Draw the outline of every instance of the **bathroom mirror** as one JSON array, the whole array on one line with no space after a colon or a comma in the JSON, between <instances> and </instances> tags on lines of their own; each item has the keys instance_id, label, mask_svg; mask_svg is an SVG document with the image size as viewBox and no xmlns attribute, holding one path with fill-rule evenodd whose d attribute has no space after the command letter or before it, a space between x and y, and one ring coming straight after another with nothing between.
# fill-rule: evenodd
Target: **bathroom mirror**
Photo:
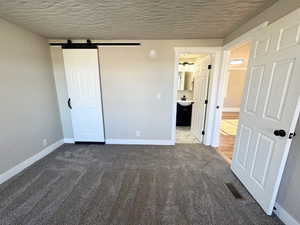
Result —
<instances>
[{"instance_id":1,"label":"bathroom mirror","mask_svg":"<svg viewBox=\"0 0 300 225\"><path fill-rule=\"evenodd\" d=\"M186 72L180 71L178 75L179 75L178 82L178 90L185 91L187 90L192 91L193 89L193 72Z\"/></svg>"}]
</instances>

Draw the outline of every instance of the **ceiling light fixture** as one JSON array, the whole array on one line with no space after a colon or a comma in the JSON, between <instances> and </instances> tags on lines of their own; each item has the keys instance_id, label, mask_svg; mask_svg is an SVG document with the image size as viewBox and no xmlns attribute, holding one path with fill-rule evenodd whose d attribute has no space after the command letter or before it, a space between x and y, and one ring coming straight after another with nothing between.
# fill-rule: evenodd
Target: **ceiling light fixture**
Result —
<instances>
[{"instance_id":1,"label":"ceiling light fixture","mask_svg":"<svg viewBox=\"0 0 300 225\"><path fill-rule=\"evenodd\" d=\"M244 59L234 59L230 61L230 65L239 65L244 63Z\"/></svg>"}]
</instances>

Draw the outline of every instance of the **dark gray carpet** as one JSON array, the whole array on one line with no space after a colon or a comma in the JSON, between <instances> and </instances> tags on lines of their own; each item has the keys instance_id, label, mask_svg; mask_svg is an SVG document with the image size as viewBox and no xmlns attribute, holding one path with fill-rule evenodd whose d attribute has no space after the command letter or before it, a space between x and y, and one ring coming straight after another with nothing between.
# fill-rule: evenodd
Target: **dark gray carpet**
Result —
<instances>
[{"instance_id":1,"label":"dark gray carpet","mask_svg":"<svg viewBox=\"0 0 300 225\"><path fill-rule=\"evenodd\" d=\"M23 173L0 186L0 224L18 224L65 225L69 224L138 225L158 224L167 225L194 225L198 224L209 225L233 225L237 224L248 225L255 224L260 225L283 224L275 217L267 217L230 171L229 167L213 149L196 144L179 144L174 147L166 146L77 145L64 145L56 151L27 169ZM244 200L236 200L226 186L225 182L232 182L243 196Z\"/></svg>"}]
</instances>

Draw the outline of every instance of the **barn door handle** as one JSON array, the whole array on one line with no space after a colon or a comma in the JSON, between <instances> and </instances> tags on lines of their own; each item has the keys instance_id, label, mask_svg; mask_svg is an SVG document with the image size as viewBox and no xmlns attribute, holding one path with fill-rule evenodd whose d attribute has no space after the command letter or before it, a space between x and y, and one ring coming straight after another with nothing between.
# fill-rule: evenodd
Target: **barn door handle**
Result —
<instances>
[{"instance_id":1,"label":"barn door handle","mask_svg":"<svg viewBox=\"0 0 300 225\"><path fill-rule=\"evenodd\" d=\"M68 102L68 106L71 110L72 109L71 100L69 97Z\"/></svg>"},{"instance_id":2,"label":"barn door handle","mask_svg":"<svg viewBox=\"0 0 300 225\"><path fill-rule=\"evenodd\" d=\"M281 129L282 130L275 130L274 133L275 136L285 137L286 135L286 131Z\"/></svg>"}]
</instances>

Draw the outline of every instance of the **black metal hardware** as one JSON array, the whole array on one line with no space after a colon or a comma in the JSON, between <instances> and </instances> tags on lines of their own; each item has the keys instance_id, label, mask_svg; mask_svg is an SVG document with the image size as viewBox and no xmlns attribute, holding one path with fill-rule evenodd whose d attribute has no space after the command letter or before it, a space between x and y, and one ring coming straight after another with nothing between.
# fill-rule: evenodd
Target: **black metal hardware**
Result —
<instances>
[{"instance_id":1,"label":"black metal hardware","mask_svg":"<svg viewBox=\"0 0 300 225\"><path fill-rule=\"evenodd\" d=\"M79 145L82 144L87 145L88 144L99 145L103 145L106 143L104 142L84 142L86 141L83 142L79 141L75 141L74 145L75 144Z\"/></svg>"},{"instance_id":2,"label":"black metal hardware","mask_svg":"<svg viewBox=\"0 0 300 225\"><path fill-rule=\"evenodd\" d=\"M296 136L296 133L294 132L289 134L289 139L291 139Z\"/></svg>"},{"instance_id":3,"label":"black metal hardware","mask_svg":"<svg viewBox=\"0 0 300 225\"><path fill-rule=\"evenodd\" d=\"M189 65L194 65L194 63L184 62L181 63L180 61L179 65L184 65L182 66Z\"/></svg>"},{"instance_id":4,"label":"black metal hardware","mask_svg":"<svg viewBox=\"0 0 300 225\"><path fill-rule=\"evenodd\" d=\"M285 137L286 135L286 131L281 129L282 130L275 130L274 133L275 136Z\"/></svg>"},{"instance_id":5,"label":"black metal hardware","mask_svg":"<svg viewBox=\"0 0 300 225\"><path fill-rule=\"evenodd\" d=\"M217 109L219 109L221 107L217 105L216 108Z\"/></svg>"},{"instance_id":6,"label":"black metal hardware","mask_svg":"<svg viewBox=\"0 0 300 225\"><path fill-rule=\"evenodd\" d=\"M86 43L74 43L70 40L67 40L67 44L66 42L62 43L48 43L52 46L62 46L63 49L97 49L97 46L138 46L142 44L140 43L103 43L91 43L93 42L89 39L87 39Z\"/></svg>"},{"instance_id":7,"label":"black metal hardware","mask_svg":"<svg viewBox=\"0 0 300 225\"><path fill-rule=\"evenodd\" d=\"M68 106L71 110L72 109L71 100L69 97L68 102Z\"/></svg>"},{"instance_id":8,"label":"black metal hardware","mask_svg":"<svg viewBox=\"0 0 300 225\"><path fill-rule=\"evenodd\" d=\"M207 118L208 105L209 91L209 87L211 72L212 65L208 65L209 74L208 75L208 85L206 95L207 100L206 98L205 103L204 119L202 135L205 135L206 124Z\"/></svg>"}]
</instances>

